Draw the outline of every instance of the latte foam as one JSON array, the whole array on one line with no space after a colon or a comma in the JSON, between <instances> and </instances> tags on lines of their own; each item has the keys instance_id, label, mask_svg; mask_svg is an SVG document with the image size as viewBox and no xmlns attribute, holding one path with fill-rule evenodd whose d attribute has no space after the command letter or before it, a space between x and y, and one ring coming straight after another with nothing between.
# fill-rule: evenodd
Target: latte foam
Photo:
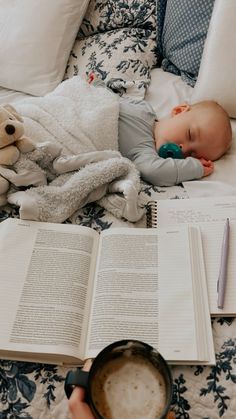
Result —
<instances>
[{"instance_id":1,"label":"latte foam","mask_svg":"<svg viewBox=\"0 0 236 419\"><path fill-rule=\"evenodd\" d=\"M93 401L99 413L106 419L158 419L164 409L166 401L166 389L163 377L150 361L143 357L138 355L133 355L129 357L123 356L108 361L103 367L98 370L93 378L92 387L92 395Z\"/></svg>"}]
</instances>

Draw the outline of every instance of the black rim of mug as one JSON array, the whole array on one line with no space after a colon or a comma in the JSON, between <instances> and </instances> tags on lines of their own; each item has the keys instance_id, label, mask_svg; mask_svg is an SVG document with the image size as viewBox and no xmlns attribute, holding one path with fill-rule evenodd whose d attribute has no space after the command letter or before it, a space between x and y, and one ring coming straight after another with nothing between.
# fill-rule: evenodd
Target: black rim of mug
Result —
<instances>
[{"instance_id":1,"label":"black rim of mug","mask_svg":"<svg viewBox=\"0 0 236 419\"><path fill-rule=\"evenodd\" d=\"M97 419L104 419L102 415L98 412L96 407L93 401L91 387L92 380L96 372L101 366L104 359L107 363L107 355L112 353L112 351L116 349L118 356L123 352L123 348L131 343L135 346L136 345L142 347L142 352L145 351L147 356L151 361L155 367L161 367L161 370L163 370L166 372L162 374L165 381L167 392L167 396L165 408L163 410L159 419L165 419L169 410L171 405L173 389L173 379L172 374L170 368L168 364L161 354L154 348L148 344L139 340L131 339L116 341L111 344L107 346L98 354L93 363L89 372L88 377L88 385L87 389L88 393L88 399L93 412ZM118 348L121 348L120 352L119 352Z\"/></svg>"}]
</instances>

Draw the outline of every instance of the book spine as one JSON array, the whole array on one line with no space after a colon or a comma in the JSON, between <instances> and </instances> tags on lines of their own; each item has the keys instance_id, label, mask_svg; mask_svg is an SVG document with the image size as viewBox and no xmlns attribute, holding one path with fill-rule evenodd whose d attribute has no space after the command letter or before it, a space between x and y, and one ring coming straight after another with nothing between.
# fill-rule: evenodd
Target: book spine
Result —
<instances>
[{"instance_id":1,"label":"book spine","mask_svg":"<svg viewBox=\"0 0 236 419\"><path fill-rule=\"evenodd\" d=\"M147 228L157 228L158 224L157 223L157 201L149 201L147 205L146 220L146 224Z\"/></svg>"}]
</instances>

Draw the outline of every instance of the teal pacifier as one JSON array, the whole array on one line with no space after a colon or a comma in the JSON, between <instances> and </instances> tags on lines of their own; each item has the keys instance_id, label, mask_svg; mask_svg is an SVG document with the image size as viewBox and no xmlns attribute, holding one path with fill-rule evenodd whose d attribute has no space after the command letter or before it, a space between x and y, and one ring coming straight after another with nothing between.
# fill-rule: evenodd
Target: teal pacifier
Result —
<instances>
[{"instance_id":1,"label":"teal pacifier","mask_svg":"<svg viewBox=\"0 0 236 419\"><path fill-rule=\"evenodd\" d=\"M160 148L158 153L161 158L170 158L168 157L175 159L183 159L184 157L181 147L174 143L167 143L163 145Z\"/></svg>"}]
</instances>

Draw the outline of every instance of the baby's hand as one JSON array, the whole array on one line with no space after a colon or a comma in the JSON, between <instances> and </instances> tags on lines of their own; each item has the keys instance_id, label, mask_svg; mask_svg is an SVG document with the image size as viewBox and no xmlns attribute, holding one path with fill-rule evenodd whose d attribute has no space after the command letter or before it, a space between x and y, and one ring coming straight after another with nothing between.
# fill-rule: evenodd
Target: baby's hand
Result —
<instances>
[{"instance_id":1,"label":"baby's hand","mask_svg":"<svg viewBox=\"0 0 236 419\"><path fill-rule=\"evenodd\" d=\"M203 175L204 177L210 175L214 170L214 164L211 160L207 160L203 158L199 158L199 160L201 163L203 167L204 173Z\"/></svg>"}]
</instances>

